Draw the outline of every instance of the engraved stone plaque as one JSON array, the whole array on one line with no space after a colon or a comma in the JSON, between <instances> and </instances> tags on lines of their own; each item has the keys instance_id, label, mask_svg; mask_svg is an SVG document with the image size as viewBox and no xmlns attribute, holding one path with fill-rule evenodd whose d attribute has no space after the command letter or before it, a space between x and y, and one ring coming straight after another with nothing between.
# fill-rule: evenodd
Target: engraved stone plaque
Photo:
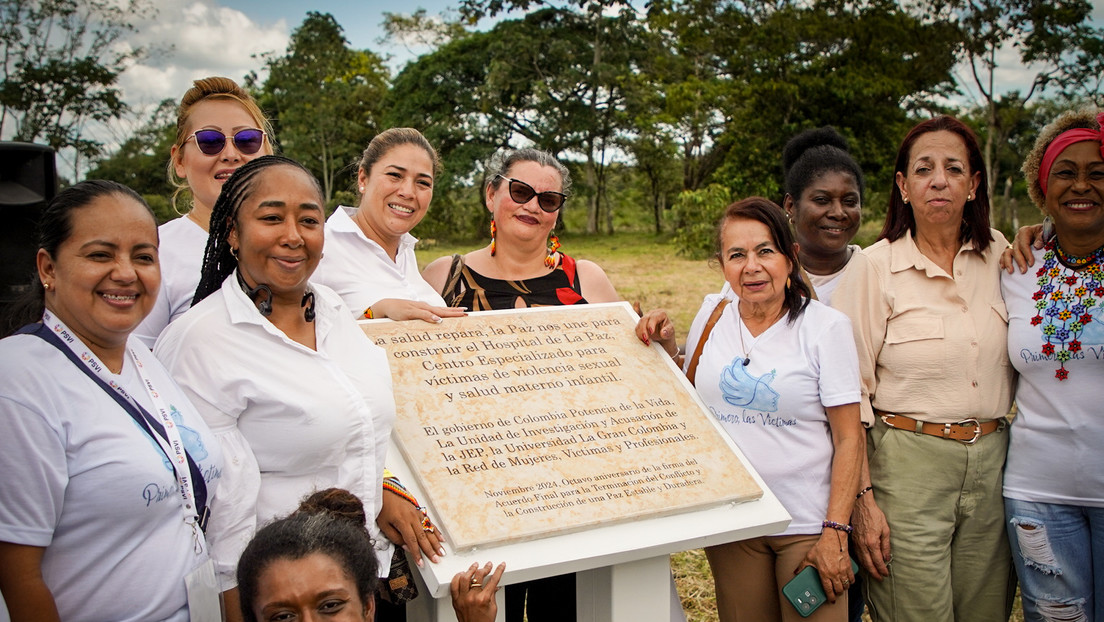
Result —
<instances>
[{"instance_id":1,"label":"engraved stone plaque","mask_svg":"<svg viewBox=\"0 0 1104 622\"><path fill-rule=\"evenodd\" d=\"M423 499L453 548L463 550L579 530L598 524L687 511L737 501L755 500L763 494L676 366L660 348L642 344L634 333L637 317L626 302L475 313L434 325L422 322L364 321L360 325L372 340L388 351L398 412L394 431L396 443L428 498Z\"/></svg>"}]
</instances>

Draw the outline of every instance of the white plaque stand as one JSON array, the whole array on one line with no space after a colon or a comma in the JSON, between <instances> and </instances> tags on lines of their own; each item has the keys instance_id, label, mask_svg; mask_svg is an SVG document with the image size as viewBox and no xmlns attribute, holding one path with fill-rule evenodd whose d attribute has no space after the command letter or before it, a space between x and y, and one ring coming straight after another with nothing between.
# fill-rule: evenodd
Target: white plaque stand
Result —
<instances>
[{"instance_id":1,"label":"white plaque stand","mask_svg":"<svg viewBox=\"0 0 1104 622\"><path fill-rule=\"evenodd\" d=\"M763 491L763 496L755 501L735 503L678 514L600 526L583 531L457 553L446 543L446 554L437 565L424 560L418 576L420 596L407 605L408 622L453 622L457 619L451 605L449 587L453 575L469 568L472 563L507 563L502 585L573 572L578 573L576 597L578 622L668 622L672 605L669 559L671 553L776 533L783 530L789 522L790 516L741 455L740 459ZM392 441L387 464L417 497L424 493ZM497 594L499 609L498 620L504 620L503 590Z\"/></svg>"}]
</instances>

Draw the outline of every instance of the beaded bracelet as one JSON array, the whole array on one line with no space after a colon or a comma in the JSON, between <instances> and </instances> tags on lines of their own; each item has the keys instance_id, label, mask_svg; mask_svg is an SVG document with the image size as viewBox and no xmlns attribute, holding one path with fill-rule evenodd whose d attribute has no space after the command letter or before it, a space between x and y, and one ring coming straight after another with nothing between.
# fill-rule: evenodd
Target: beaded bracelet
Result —
<instances>
[{"instance_id":1,"label":"beaded bracelet","mask_svg":"<svg viewBox=\"0 0 1104 622\"><path fill-rule=\"evenodd\" d=\"M383 479L383 488L401 497L409 502L417 508L421 509L421 505L417 501L401 483L397 478L392 477Z\"/></svg>"},{"instance_id":2,"label":"beaded bracelet","mask_svg":"<svg viewBox=\"0 0 1104 622\"><path fill-rule=\"evenodd\" d=\"M829 520L825 520L822 524L822 528L830 528L850 534L853 530L852 526L844 524Z\"/></svg>"},{"instance_id":3,"label":"beaded bracelet","mask_svg":"<svg viewBox=\"0 0 1104 622\"><path fill-rule=\"evenodd\" d=\"M861 498L864 494L872 490L873 488L872 486L868 486L864 488L856 495L856 499L857 499Z\"/></svg>"}]
</instances>

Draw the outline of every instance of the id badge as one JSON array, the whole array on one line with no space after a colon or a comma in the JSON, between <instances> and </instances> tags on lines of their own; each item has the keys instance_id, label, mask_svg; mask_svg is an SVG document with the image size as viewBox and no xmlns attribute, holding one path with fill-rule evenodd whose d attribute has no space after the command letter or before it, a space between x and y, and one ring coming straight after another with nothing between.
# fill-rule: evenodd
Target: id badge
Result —
<instances>
[{"instance_id":1,"label":"id badge","mask_svg":"<svg viewBox=\"0 0 1104 622\"><path fill-rule=\"evenodd\" d=\"M222 618L218 585L212 560L208 559L204 564L198 567L186 576L186 589L190 618L191 622L221 622Z\"/></svg>"}]
</instances>

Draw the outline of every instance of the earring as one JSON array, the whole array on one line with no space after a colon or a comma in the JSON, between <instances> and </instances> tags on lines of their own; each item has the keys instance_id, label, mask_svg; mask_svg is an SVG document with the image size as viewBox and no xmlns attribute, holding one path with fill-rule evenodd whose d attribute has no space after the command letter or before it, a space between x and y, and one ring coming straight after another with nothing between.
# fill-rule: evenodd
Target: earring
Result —
<instances>
[{"instance_id":1,"label":"earring","mask_svg":"<svg viewBox=\"0 0 1104 622\"><path fill-rule=\"evenodd\" d=\"M787 290L791 288L792 284L792 279L788 277L787 280L785 287Z\"/></svg>"},{"instance_id":2,"label":"earring","mask_svg":"<svg viewBox=\"0 0 1104 622\"><path fill-rule=\"evenodd\" d=\"M238 249L231 246L230 250L230 254L236 259L238 258Z\"/></svg>"},{"instance_id":3,"label":"earring","mask_svg":"<svg viewBox=\"0 0 1104 622\"><path fill-rule=\"evenodd\" d=\"M561 246L559 239L553 231L550 238L550 247L547 255L545 259L545 265L550 269L554 269L557 264L557 251Z\"/></svg>"},{"instance_id":4,"label":"earring","mask_svg":"<svg viewBox=\"0 0 1104 622\"><path fill-rule=\"evenodd\" d=\"M313 322L316 316L315 301L315 297L313 291L307 291L304 295L301 302L301 307L305 307L304 312L304 319L308 322Z\"/></svg>"},{"instance_id":5,"label":"earring","mask_svg":"<svg viewBox=\"0 0 1104 622\"><path fill-rule=\"evenodd\" d=\"M902 196L903 203L907 205L909 202L909 198L908 200L907 196Z\"/></svg>"},{"instance_id":6,"label":"earring","mask_svg":"<svg viewBox=\"0 0 1104 622\"><path fill-rule=\"evenodd\" d=\"M44 282L42 283L44 290L49 291L51 288L51 284L48 282Z\"/></svg>"},{"instance_id":7,"label":"earring","mask_svg":"<svg viewBox=\"0 0 1104 622\"><path fill-rule=\"evenodd\" d=\"M359 186L359 192L363 195L365 191L365 187L363 186Z\"/></svg>"},{"instance_id":8,"label":"earring","mask_svg":"<svg viewBox=\"0 0 1104 622\"><path fill-rule=\"evenodd\" d=\"M490 247L490 253L492 257L496 255L496 236L497 230L495 222L493 218L492 219L490 225L491 240Z\"/></svg>"},{"instance_id":9,"label":"earring","mask_svg":"<svg viewBox=\"0 0 1104 622\"><path fill-rule=\"evenodd\" d=\"M973 192L968 195L968 200L973 200L974 198Z\"/></svg>"}]
</instances>

